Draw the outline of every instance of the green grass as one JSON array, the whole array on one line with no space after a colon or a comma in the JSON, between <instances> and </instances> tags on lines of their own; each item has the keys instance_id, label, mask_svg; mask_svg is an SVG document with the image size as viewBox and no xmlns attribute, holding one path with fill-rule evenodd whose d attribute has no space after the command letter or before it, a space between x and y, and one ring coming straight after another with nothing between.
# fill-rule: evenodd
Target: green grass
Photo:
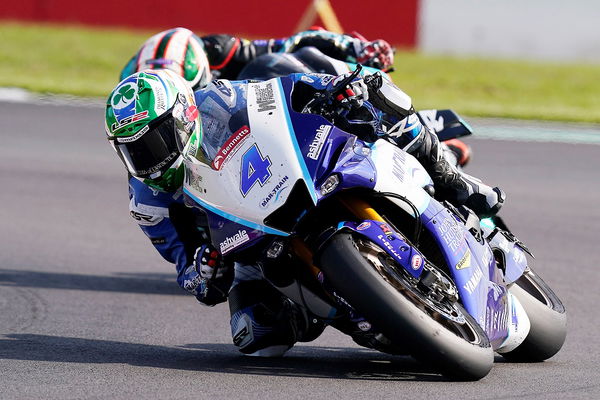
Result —
<instances>
[{"instance_id":1,"label":"green grass","mask_svg":"<svg viewBox=\"0 0 600 400\"><path fill-rule=\"evenodd\" d=\"M437 56L428 56L412 53L399 53L396 65L396 70L393 75L394 81L412 97L416 108L420 109L442 107L448 106L466 115L588 122L600 122L600 65L580 65L548 63L475 59L471 58L456 58Z\"/></svg>"},{"instance_id":2,"label":"green grass","mask_svg":"<svg viewBox=\"0 0 600 400\"><path fill-rule=\"evenodd\" d=\"M417 53L401 51L396 54L396 71L393 75L395 82L412 97L416 108L452 108L463 115L591 122L600 123L600 65L576 65L474 59L422 55ZM0 87L21 87L35 92L69 94L80 96L105 97L116 84L120 70L141 44L152 32L139 32L109 29L90 29L50 25L27 25L2 22L0 26Z\"/></svg>"},{"instance_id":3,"label":"green grass","mask_svg":"<svg viewBox=\"0 0 600 400\"><path fill-rule=\"evenodd\" d=\"M122 30L92 30L83 28L47 25L23 25L8 23L0 23L0 87L18 87L37 92L68 94L81 96L106 97L118 80L120 70L143 42L152 33L148 32L134 32Z\"/></svg>"}]
</instances>

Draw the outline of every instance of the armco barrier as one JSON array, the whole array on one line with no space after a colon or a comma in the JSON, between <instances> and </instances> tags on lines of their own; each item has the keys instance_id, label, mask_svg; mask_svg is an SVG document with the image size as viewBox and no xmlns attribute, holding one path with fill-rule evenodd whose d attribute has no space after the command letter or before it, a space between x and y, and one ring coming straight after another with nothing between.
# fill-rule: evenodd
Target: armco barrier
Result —
<instances>
[{"instance_id":1,"label":"armco barrier","mask_svg":"<svg viewBox=\"0 0 600 400\"><path fill-rule=\"evenodd\" d=\"M395 45L406 47L414 47L416 39L417 11L419 0L406 0L384 1L368 4L361 0L300 0L296 1L266 0L255 1L233 0L220 2L201 0L186 2L176 2L149 0L141 2L131 2L120 0L89 1L73 0L21 0L0 2L0 19L27 21L92 25L157 30L178 26L182 26L204 33L232 33L255 38L289 36L300 26L300 22L314 19L314 23L321 23L328 18L321 18L315 11L319 4L326 3L332 9L337 20L344 30L359 32L368 38L384 38Z\"/></svg>"}]
</instances>

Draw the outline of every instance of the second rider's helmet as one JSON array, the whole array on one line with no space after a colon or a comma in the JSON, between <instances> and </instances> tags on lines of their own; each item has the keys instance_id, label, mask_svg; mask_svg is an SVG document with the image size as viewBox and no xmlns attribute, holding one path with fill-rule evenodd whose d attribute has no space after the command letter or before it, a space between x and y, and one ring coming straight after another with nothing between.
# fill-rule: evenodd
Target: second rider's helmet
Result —
<instances>
[{"instance_id":1,"label":"second rider's helmet","mask_svg":"<svg viewBox=\"0 0 600 400\"><path fill-rule=\"evenodd\" d=\"M106 105L105 128L109 140L130 174L150 186L163 191L171 192L176 190L183 184L183 169L181 152L192 134L201 140L202 136L202 126L199 112L195 104L194 92L182 77L170 70L148 70L133 74L120 82L108 97Z\"/></svg>"},{"instance_id":2,"label":"second rider's helmet","mask_svg":"<svg viewBox=\"0 0 600 400\"><path fill-rule=\"evenodd\" d=\"M191 31L184 28L175 28L158 33L148 39L121 72L121 80L134 73L147 69L169 69L183 77L194 90L205 87L212 79L212 75L202 40Z\"/></svg>"}]
</instances>

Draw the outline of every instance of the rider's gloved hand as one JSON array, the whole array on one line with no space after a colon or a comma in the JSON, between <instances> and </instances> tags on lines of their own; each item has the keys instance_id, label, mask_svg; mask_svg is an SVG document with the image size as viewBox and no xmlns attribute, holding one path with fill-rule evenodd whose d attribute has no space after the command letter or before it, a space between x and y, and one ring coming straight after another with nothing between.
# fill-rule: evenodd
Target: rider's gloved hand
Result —
<instances>
[{"instance_id":1,"label":"rider's gloved hand","mask_svg":"<svg viewBox=\"0 0 600 400\"><path fill-rule=\"evenodd\" d=\"M227 300L227 295L233 279L233 271L224 262L219 252L210 243L197 248L195 255L193 264L188 267L184 273L184 288L191 293L195 295L198 300L205 305L212 306L223 302Z\"/></svg>"},{"instance_id":2,"label":"rider's gloved hand","mask_svg":"<svg viewBox=\"0 0 600 400\"><path fill-rule=\"evenodd\" d=\"M361 41L356 50L356 58L358 63L367 66L379 69L386 71L393 66L394 58L394 54L393 49L387 41L380 39L372 41Z\"/></svg>"},{"instance_id":3,"label":"rider's gloved hand","mask_svg":"<svg viewBox=\"0 0 600 400\"><path fill-rule=\"evenodd\" d=\"M332 99L336 107L343 109L357 108L363 105L364 101L368 100L368 89L362 77L357 77L343 87L338 87L341 81L347 78L350 74L348 73L339 76L329 82L327 90L331 91L335 90L333 99Z\"/></svg>"},{"instance_id":4,"label":"rider's gloved hand","mask_svg":"<svg viewBox=\"0 0 600 400\"><path fill-rule=\"evenodd\" d=\"M202 278L210 280L213 279L217 279L222 277L224 273L224 268L222 259L220 254L212 245L208 244L197 248L195 255L195 262L196 268Z\"/></svg>"}]
</instances>

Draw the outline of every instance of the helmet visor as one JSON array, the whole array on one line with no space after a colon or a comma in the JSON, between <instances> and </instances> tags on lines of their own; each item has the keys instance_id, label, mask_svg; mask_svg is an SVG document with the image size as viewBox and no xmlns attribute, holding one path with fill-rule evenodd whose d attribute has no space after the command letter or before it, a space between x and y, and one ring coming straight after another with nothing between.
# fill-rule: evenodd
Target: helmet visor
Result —
<instances>
[{"instance_id":1,"label":"helmet visor","mask_svg":"<svg viewBox=\"0 0 600 400\"><path fill-rule=\"evenodd\" d=\"M151 124L145 127L137 134L131 137L110 137L111 143L131 174L137 177L146 178L152 178L157 177L167 170L170 166L179 156L179 151L175 137L175 122L172 116L168 113L168 117L163 119L156 124ZM150 125L156 125L151 128Z\"/></svg>"}]
</instances>

